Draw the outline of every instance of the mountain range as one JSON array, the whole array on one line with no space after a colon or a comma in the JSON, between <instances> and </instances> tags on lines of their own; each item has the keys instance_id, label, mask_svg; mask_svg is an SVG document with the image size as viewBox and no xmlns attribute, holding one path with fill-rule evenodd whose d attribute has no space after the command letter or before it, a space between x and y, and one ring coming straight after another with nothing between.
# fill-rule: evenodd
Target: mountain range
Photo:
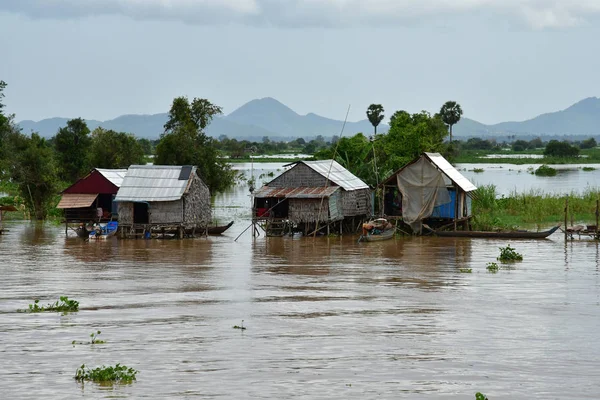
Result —
<instances>
[{"instance_id":1,"label":"mountain range","mask_svg":"<svg viewBox=\"0 0 600 400\"><path fill-rule=\"evenodd\" d=\"M215 118L207 129L207 134L217 138L223 135L236 139L259 140L266 136L272 139L309 138L319 135L326 137L337 135L351 136L359 132L371 134L373 127L367 119L356 122L345 122L324 117L311 113L302 116L273 98L264 98L250 101L229 114ZM529 120L518 122L506 122L490 125L486 125L465 117L453 128L454 137L479 137L484 138L513 136L600 136L600 98L590 97L576 103L564 110L543 114ZM86 120L88 127L92 130L100 126L106 129L132 133L139 137L157 139L163 131L163 127L168 117L166 113L148 115L123 115L108 121ZM51 118L38 121L25 120L18 123L25 133L35 131L46 137L53 137L60 127L65 126L69 118ZM381 123L378 127L378 133L385 133L389 127Z\"/></svg>"}]
</instances>

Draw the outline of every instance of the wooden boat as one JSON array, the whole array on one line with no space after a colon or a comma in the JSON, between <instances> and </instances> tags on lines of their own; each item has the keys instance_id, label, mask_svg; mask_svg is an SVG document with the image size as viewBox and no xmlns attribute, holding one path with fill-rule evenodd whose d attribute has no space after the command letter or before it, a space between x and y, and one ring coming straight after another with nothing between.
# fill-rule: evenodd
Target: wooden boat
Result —
<instances>
[{"instance_id":1,"label":"wooden boat","mask_svg":"<svg viewBox=\"0 0 600 400\"><path fill-rule=\"evenodd\" d=\"M390 239L394 236L396 228L385 218L379 218L363 224L363 232L358 241L358 242L365 241L370 242L386 240Z\"/></svg>"},{"instance_id":2,"label":"wooden boat","mask_svg":"<svg viewBox=\"0 0 600 400\"><path fill-rule=\"evenodd\" d=\"M80 227L75 230L78 236L84 239L105 239L113 236L117 233L118 227L118 221L111 221L104 225L99 225L92 229L88 229L85 225L81 225Z\"/></svg>"},{"instance_id":3,"label":"wooden boat","mask_svg":"<svg viewBox=\"0 0 600 400\"><path fill-rule=\"evenodd\" d=\"M545 238L549 236L559 229L560 225L557 225L548 230L542 231L529 231L525 230L507 231L452 231L432 230L430 227L434 235L444 237L460 237L483 238L529 239L538 239Z\"/></svg>"},{"instance_id":4,"label":"wooden boat","mask_svg":"<svg viewBox=\"0 0 600 400\"><path fill-rule=\"evenodd\" d=\"M219 235L223 233L235 223L232 220L229 224L221 226L216 226L208 227L206 232L210 235Z\"/></svg>"}]
</instances>

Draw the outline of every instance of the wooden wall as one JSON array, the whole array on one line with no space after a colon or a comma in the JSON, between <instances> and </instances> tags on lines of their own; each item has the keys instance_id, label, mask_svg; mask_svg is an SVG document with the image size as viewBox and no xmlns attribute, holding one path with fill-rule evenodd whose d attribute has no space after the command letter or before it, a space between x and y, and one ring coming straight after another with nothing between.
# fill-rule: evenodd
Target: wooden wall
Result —
<instances>
[{"instance_id":1,"label":"wooden wall","mask_svg":"<svg viewBox=\"0 0 600 400\"><path fill-rule=\"evenodd\" d=\"M133 224L133 203L129 202L117 202L118 212L118 218L119 224L124 224L129 225Z\"/></svg>"},{"instance_id":2,"label":"wooden wall","mask_svg":"<svg viewBox=\"0 0 600 400\"><path fill-rule=\"evenodd\" d=\"M371 215L371 193L370 189L358 189L360 190L348 191L343 191L342 193L343 209L342 207L344 216L348 216Z\"/></svg>"}]
</instances>

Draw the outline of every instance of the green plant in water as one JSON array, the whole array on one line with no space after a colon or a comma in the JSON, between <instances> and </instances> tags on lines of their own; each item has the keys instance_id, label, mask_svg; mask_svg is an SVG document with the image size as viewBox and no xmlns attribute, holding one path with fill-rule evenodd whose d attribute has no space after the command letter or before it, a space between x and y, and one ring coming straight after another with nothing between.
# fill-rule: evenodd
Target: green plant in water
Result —
<instances>
[{"instance_id":1,"label":"green plant in water","mask_svg":"<svg viewBox=\"0 0 600 400\"><path fill-rule=\"evenodd\" d=\"M475 396L476 400L488 400L487 396L481 393L482 392L477 392Z\"/></svg>"},{"instance_id":2,"label":"green plant in water","mask_svg":"<svg viewBox=\"0 0 600 400\"><path fill-rule=\"evenodd\" d=\"M586 167L588 166L584 167L581 169L584 171L590 172L588 171L593 171L597 168L591 167Z\"/></svg>"},{"instance_id":3,"label":"green plant in water","mask_svg":"<svg viewBox=\"0 0 600 400\"><path fill-rule=\"evenodd\" d=\"M236 325L233 326L234 329L246 330L246 326L245 328L243 325L244 320L243 319L240 326Z\"/></svg>"},{"instance_id":4,"label":"green plant in water","mask_svg":"<svg viewBox=\"0 0 600 400\"><path fill-rule=\"evenodd\" d=\"M98 332L93 332L90 334L91 340L90 342L78 342L74 340L72 342L73 345L78 344L92 344L90 345L99 344L105 344L106 342L98 339L98 335L102 334L100 330L96 331Z\"/></svg>"},{"instance_id":5,"label":"green plant in water","mask_svg":"<svg viewBox=\"0 0 600 400\"><path fill-rule=\"evenodd\" d=\"M470 268L460 268L459 271L461 273L472 273L472 269Z\"/></svg>"},{"instance_id":6,"label":"green plant in water","mask_svg":"<svg viewBox=\"0 0 600 400\"><path fill-rule=\"evenodd\" d=\"M497 263L493 262L488 262L486 266L486 268L489 272L496 273L499 269L499 267Z\"/></svg>"},{"instance_id":7,"label":"green plant in water","mask_svg":"<svg viewBox=\"0 0 600 400\"><path fill-rule=\"evenodd\" d=\"M540 166L537 170L535 170L534 174L538 176L554 176L557 174L557 170L545 164Z\"/></svg>"},{"instance_id":8,"label":"green plant in water","mask_svg":"<svg viewBox=\"0 0 600 400\"><path fill-rule=\"evenodd\" d=\"M82 382L85 381L91 381L103 383L103 382L124 383L130 383L136 379L136 375L139 371L118 363L114 366L104 366L91 369L83 364L77 370L74 378L78 381Z\"/></svg>"},{"instance_id":9,"label":"green plant in water","mask_svg":"<svg viewBox=\"0 0 600 400\"><path fill-rule=\"evenodd\" d=\"M500 256L496 259L502 262L506 262L521 261L523 260L523 255L517 252L516 252L514 248L513 248L509 245L506 246L508 247L500 247Z\"/></svg>"},{"instance_id":10,"label":"green plant in water","mask_svg":"<svg viewBox=\"0 0 600 400\"><path fill-rule=\"evenodd\" d=\"M79 310L79 302L75 300L70 299L66 296L61 296L59 300L52 304L49 304L45 306L39 306L39 300L35 299L34 304L29 304L29 308L27 311L34 313L37 312L75 312Z\"/></svg>"},{"instance_id":11,"label":"green plant in water","mask_svg":"<svg viewBox=\"0 0 600 400\"><path fill-rule=\"evenodd\" d=\"M474 168L472 171L476 173L483 173L484 171L484 169L482 168Z\"/></svg>"}]
</instances>

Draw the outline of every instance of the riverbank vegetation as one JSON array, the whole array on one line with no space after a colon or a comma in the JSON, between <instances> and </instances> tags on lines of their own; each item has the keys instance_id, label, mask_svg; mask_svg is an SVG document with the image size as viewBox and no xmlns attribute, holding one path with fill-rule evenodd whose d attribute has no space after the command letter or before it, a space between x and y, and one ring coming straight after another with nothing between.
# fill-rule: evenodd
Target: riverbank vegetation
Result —
<instances>
[{"instance_id":1,"label":"riverbank vegetation","mask_svg":"<svg viewBox=\"0 0 600 400\"><path fill-rule=\"evenodd\" d=\"M79 310L79 302L75 300L70 299L66 296L61 296L57 302L49 304L45 306L39 306L39 300L36 299L33 304L29 304L28 312L32 313L43 312L75 312Z\"/></svg>"},{"instance_id":2,"label":"riverbank vegetation","mask_svg":"<svg viewBox=\"0 0 600 400\"><path fill-rule=\"evenodd\" d=\"M472 224L473 230L494 230L513 229L519 227L536 226L539 230L544 226L555 225L564 221L565 217L564 213L566 196L547 193L537 190L532 190L521 193L514 192L506 196L498 196L494 185L481 186L474 192L472 206L473 217ZM595 222L596 201L600 198L600 190L589 189L582 193L572 193L568 196L569 200L569 209L568 222L573 223L588 223Z\"/></svg>"}]
</instances>

